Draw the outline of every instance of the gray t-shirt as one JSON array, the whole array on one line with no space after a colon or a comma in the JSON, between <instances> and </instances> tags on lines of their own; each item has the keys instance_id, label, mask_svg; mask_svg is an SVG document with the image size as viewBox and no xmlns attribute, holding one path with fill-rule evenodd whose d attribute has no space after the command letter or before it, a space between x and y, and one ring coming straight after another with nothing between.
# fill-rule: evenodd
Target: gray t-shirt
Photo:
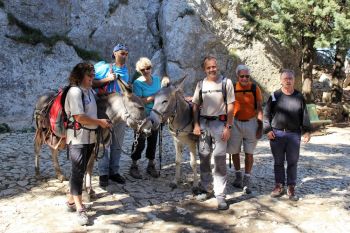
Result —
<instances>
[{"instance_id":1,"label":"gray t-shirt","mask_svg":"<svg viewBox=\"0 0 350 233\"><path fill-rule=\"evenodd\" d=\"M96 101L93 94L92 89L85 89L81 87L71 87L68 92L66 97L65 104L65 109L68 118L72 120L73 115L81 115L83 114L92 118L97 118L97 108ZM92 131L84 129L76 130L76 138L74 135L74 129L67 128L67 138L66 143L74 145L79 144L90 144L96 142L96 136L95 131ZM99 126L95 125L84 125L82 126L91 129L95 129ZM84 106L82 102L82 96L81 94L82 90L84 94L85 110L84 112Z\"/></svg>"},{"instance_id":2,"label":"gray t-shirt","mask_svg":"<svg viewBox=\"0 0 350 233\"><path fill-rule=\"evenodd\" d=\"M210 81L206 78L203 79L202 90L202 97L203 101L201 110L200 115L205 116L217 116L226 114L226 104L224 101L222 90L222 83L223 77L221 76L215 81ZM234 90L232 82L230 79L227 79L226 86L226 92L227 104L233 103L235 100ZM192 102L198 105L200 101L199 98L199 82L198 81L193 97Z\"/></svg>"}]
</instances>

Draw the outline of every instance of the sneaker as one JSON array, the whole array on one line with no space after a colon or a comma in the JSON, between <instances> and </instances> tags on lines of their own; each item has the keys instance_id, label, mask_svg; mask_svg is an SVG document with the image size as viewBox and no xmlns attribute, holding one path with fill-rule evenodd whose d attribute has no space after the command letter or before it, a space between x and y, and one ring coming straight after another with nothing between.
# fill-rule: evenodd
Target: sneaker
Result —
<instances>
[{"instance_id":1,"label":"sneaker","mask_svg":"<svg viewBox=\"0 0 350 233\"><path fill-rule=\"evenodd\" d=\"M218 206L217 209L220 210L227 210L229 207L225 199L220 197L218 199L217 197L217 202Z\"/></svg>"},{"instance_id":2,"label":"sneaker","mask_svg":"<svg viewBox=\"0 0 350 233\"><path fill-rule=\"evenodd\" d=\"M248 176L245 175L243 179L243 192L247 194L251 194L252 193L251 189L251 185L250 178L252 177Z\"/></svg>"},{"instance_id":3,"label":"sneaker","mask_svg":"<svg viewBox=\"0 0 350 233\"><path fill-rule=\"evenodd\" d=\"M299 198L295 193L295 186L293 185L288 185L287 194L289 198L289 200L296 201L300 200L299 199Z\"/></svg>"},{"instance_id":4,"label":"sneaker","mask_svg":"<svg viewBox=\"0 0 350 233\"><path fill-rule=\"evenodd\" d=\"M75 212L76 210L76 206L74 202L72 203L68 203L70 202L66 201L66 210L69 212Z\"/></svg>"},{"instance_id":5,"label":"sneaker","mask_svg":"<svg viewBox=\"0 0 350 233\"><path fill-rule=\"evenodd\" d=\"M147 173L153 177L156 178L160 177L159 176L159 174L157 170L156 169L154 164L148 164L147 169Z\"/></svg>"},{"instance_id":6,"label":"sneaker","mask_svg":"<svg viewBox=\"0 0 350 233\"><path fill-rule=\"evenodd\" d=\"M82 225L87 225L89 221L88 218L86 211L86 209L84 208L77 211L77 221L79 225L84 226Z\"/></svg>"},{"instance_id":7,"label":"sneaker","mask_svg":"<svg viewBox=\"0 0 350 233\"><path fill-rule=\"evenodd\" d=\"M142 176L139 171L138 166L133 164L134 165L131 165L129 172L132 177L136 179L142 179Z\"/></svg>"},{"instance_id":8,"label":"sneaker","mask_svg":"<svg viewBox=\"0 0 350 233\"><path fill-rule=\"evenodd\" d=\"M120 184L125 184L126 181L125 178L118 173L110 176L109 175L109 179Z\"/></svg>"},{"instance_id":9,"label":"sneaker","mask_svg":"<svg viewBox=\"0 0 350 233\"><path fill-rule=\"evenodd\" d=\"M285 191L283 185L279 183L277 183L274 188L270 195L270 196L274 198L281 197L283 194L284 196Z\"/></svg>"},{"instance_id":10,"label":"sneaker","mask_svg":"<svg viewBox=\"0 0 350 233\"><path fill-rule=\"evenodd\" d=\"M103 176L99 176L99 183L100 187L104 187L108 186L108 175L101 175Z\"/></svg>"},{"instance_id":11,"label":"sneaker","mask_svg":"<svg viewBox=\"0 0 350 233\"><path fill-rule=\"evenodd\" d=\"M236 172L235 179L232 184L234 187L239 188L243 188L242 179L242 173L240 172Z\"/></svg>"}]
</instances>

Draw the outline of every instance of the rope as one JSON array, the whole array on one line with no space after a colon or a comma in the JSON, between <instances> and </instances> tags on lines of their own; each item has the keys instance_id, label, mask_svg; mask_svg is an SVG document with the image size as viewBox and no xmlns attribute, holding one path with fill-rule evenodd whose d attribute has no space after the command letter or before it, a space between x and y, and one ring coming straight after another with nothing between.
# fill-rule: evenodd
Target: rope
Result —
<instances>
[{"instance_id":1,"label":"rope","mask_svg":"<svg viewBox=\"0 0 350 233\"><path fill-rule=\"evenodd\" d=\"M159 176L160 174L160 173L162 166L161 167L162 161L162 137L163 123L160 124L159 137Z\"/></svg>"}]
</instances>

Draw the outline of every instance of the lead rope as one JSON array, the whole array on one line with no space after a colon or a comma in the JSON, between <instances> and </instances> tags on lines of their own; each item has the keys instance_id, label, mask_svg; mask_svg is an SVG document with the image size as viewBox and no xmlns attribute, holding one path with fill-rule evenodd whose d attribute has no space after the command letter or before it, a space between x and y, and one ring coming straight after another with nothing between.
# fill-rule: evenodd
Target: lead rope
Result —
<instances>
[{"instance_id":1,"label":"lead rope","mask_svg":"<svg viewBox=\"0 0 350 233\"><path fill-rule=\"evenodd\" d=\"M162 137L163 123L160 124L159 137L159 176L160 174L160 173L162 166L161 167L162 161Z\"/></svg>"}]
</instances>

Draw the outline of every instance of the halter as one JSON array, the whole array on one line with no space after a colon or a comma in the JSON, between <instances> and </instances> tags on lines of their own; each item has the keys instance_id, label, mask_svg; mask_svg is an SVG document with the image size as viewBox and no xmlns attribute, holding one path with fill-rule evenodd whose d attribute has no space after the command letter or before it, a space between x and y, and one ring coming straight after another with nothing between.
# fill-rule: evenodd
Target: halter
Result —
<instances>
[{"instance_id":1,"label":"halter","mask_svg":"<svg viewBox=\"0 0 350 233\"><path fill-rule=\"evenodd\" d=\"M167 111L163 113L160 112L154 109L150 110L156 113L161 118L161 122L163 122L164 118L164 115L166 115L166 113L170 112L174 113L168 117L169 123L169 129L171 132L176 134L176 136L178 136L180 132L192 133L192 131L187 131L189 132L184 131L185 128L191 123L192 123L192 119L187 123L183 127L175 129L172 127L171 127L177 114L178 110L177 111L178 105L178 100L179 99L175 98L175 106L173 110L171 111ZM190 104L186 101L186 102L188 105ZM182 95L181 97L183 97Z\"/></svg>"}]
</instances>

